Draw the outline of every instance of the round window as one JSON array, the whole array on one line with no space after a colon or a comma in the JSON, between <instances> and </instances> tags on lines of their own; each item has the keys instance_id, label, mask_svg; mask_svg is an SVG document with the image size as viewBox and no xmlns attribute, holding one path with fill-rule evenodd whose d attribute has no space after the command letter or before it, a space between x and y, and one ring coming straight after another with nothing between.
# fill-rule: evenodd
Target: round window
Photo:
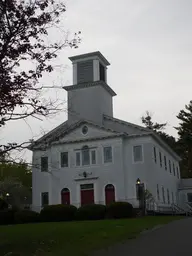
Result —
<instances>
[{"instance_id":1,"label":"round window","mask_svg":"<svg viewBox=\"0 0 192 256\"><path fill-rule=\"evenodd\" d=\"M82 132L84 135L87 134L88 130L88 127L87 126L83 126L82 131Z\"/></svg>"}]
</instances>

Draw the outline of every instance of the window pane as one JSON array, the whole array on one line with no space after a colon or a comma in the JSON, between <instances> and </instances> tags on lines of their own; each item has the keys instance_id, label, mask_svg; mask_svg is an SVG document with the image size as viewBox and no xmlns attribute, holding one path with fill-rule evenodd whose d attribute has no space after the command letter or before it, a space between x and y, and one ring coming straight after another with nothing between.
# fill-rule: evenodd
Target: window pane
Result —
<instances>
[{"instance_id":1,"label":"window pane","mask_svg":"<svg viewBox=\"0 0 192 256\"><path fill-rule=\"evenodd\" d=\"M84 184L80 185L81 190L87 190L91 189L91 191L94 187L93 184Z\"/></svg>"},{"instance_id":2,"label":"window pane","mask_svg":"<svg viewBox=\"0 0 192 256\"><path fill-rule=\"evenodd\" d=\"M167 159L165 155L164 158L165 170L167 170Z\"/></svg>"},{"instance_id":3,"label":"window pane","mask_svg":"<svg viewBox=\"0 0 192 256\"><path fill-rule=\"evenodd\" d=\"M142 161L143 160L142 151L142 146L138 145L140 146L135 146L133 147L134 155L134 162Z\"/></svg>"},{"instance_id":4,"label":"window pane","mask_svg":"<svg viewBox=\"0 0 192 256\"><path fill-rule=\"evenodd\" d=\"M80 152L76 152L76 166L80 166Z\"/></svg>"},{"instance_id":5,"label":"window pane","mask_svg":"<svg viewBox=\"0 0 192 256\"><path fill-rule=\"evenodd\" d=\"M156 148L154 146L153 150L154 148L154 158L155 164L157 160L156 155Z\"/></svg>"},{"instance_id":6,"label":"window pane","mask_svg":"<svg viewBox=\"0 0 192 256\"><path fill-rule=\"evenodd\" d=\"M159 153L160 165L162 168L162 156L160 151Z\"/></svg>"},{"instance_id":7,"label":"window pane","mask_svg":"<svg viewBox=\"0 0 192 256\"><path fill-rule=\"evenodd\" d=\"M47 172L48 170L48 157L41 157L41 171L43 172Z\"/></svg>"},{"instance_id":8,"label":"window pane","mask_svg":"<svg viewBox=\"0 0 192 256\"><path fill-rule=\"evenodd\" d=\"M169 167L170 173L172 173L171 162L169 159Z\"/></svg>"},{"instance_id":9,"label":"window pane","mask_svg":"<svg viewBox=\"0 0 192 256\"><path fill-rule=\"evenodd\" d=\"M91 158L92 164L96 164L96 152L97 151L93 150L91 152Z\"/></svg>"},{"instance_id":10,"label":"window pane","mask_svg":"<svg viewBox=\"0 0 192 256\"><path fill-rule=\"evenodd\" d=\"M192 202L192 193L189 193L187 194L188 202Z\"/></svg>"},{"instance_id":11,"label":"window pane","mask_svg":"<svg viewBox=\"0 0 192 256\"><path fill-rule=\"evenodd\" d=\"M89 149L84 149L86 150L82 150L82 165L90 165L90 160Z\"/></svg>"},{"instance_id":12,"label":"window pane","mask_svg":"<svg viewBox=\"0 0 192 256\"><path fill-rule=\"evenodd\" d=\"M49 204L49 193L48 192L45 192L41 193L41 202L42 206L50 205Z\"/></svg>"},{"instance_id":13,"label":"window pane","mask_svg":"<svg viewBox=\"0 0 192 256\"><path fill-rule=\"evenodd\" d=\"M112 162L112 148L110 147L104 147L104 161L105 163Z\"/></svg>"},{"instance_id":14,"label":"window pane","mask_svg":"<svg viewBox=\"0 0 192 256\"><path fill-rule=\"evenodd\" d=\"M68 152L62 152L61 155L61 167L68 167Z\"/></svg>"}]
</instances>

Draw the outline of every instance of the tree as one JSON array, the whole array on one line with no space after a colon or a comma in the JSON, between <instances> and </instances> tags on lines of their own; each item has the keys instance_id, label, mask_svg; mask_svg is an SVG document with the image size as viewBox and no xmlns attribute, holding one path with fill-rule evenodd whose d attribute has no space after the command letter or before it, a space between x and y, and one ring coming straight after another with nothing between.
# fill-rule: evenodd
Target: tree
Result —
<instances>
[{"instance_id":1,"label":"tree","mask_svg":"<svg viewBox=\"0 0 192 256\"><path fill-rule=\"evenodd\" d=\"M185 110L181 110L177 116L180 122L178 127L176 127L179 137L178 142L181 158L182 156L181 167L182 165L183 175L185 177L192 178L192 99L188 105L185 105Z\"/></svg>"},{"instance_id":2,"label":"tree","mask_svg":"<svg viewBox=\"0 0 192 256\"><path fill-rule=\"evenodd\" d=\"M48 38L51 28L59 28L62 16L65 12L66 8L62 1L56 0L1 0L0 3L0 127L4 126L10 121L24 119L30 116L36 118L54 113L58 110L57 103L43 97L43 91L44 87L40 84L40 80L45 73L49 73L54 71L54 67L52 61L56 59L58 55L67 46L76 48L80 42L79 36L80 32L76 33L71 39L64 32L64 39L60 42L55 41L49 44ZM10 143L7 145L0 145L1 154L8 152L13 149L25 147L29 144L24 142L19 145L15 143ZM50 85L45 88L51 88Z\"/></svg>"},{"instance_id":3,"label":"tree","mask_svg":"<svg viewBox=\"0 0 192 256\"><path fill-rule=\"evenodd\" d=\"M178 153L178 149L176 139L172 136L171 136L164 132L164 130L166 127L167 123L163 123L159 124L160 123L154 122L152 120L152 114L148 111L146 111L146 115L141 117L141 120L144 125L149 129L157 133L165 143L167 143L174 151Z\"/></svg>"}]
</instances>

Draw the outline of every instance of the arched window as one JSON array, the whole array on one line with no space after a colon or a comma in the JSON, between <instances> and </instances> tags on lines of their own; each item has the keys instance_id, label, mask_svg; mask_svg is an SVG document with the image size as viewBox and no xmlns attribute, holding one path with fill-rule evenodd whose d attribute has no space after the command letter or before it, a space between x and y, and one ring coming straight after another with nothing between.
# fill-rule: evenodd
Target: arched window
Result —
<instances>
[{"instance_id":1,"label":"arched window","mask_svg":"<svg viewBox=\"0 0 192 256\"><path fill-rule=\"evenodd\" d=\"M83 146L82 149L82 165L90 165L90 156L89 147L87 146Z\"/></svg>"},{"instance_id":2,"label":"arched window","mask_svg":"<svg viewBox=\"0 0 192 256\"><path fill-rule=\"evenodd\" d=\"M61 195L61 200L62 204L66 204L69 205L70 203L70 192L68 188L64 188L63 190L62 188Z\"/></svg>"},{"instance_id":3,"label":"arched window","mask_svg":"<svg viewBox=\"0 0 192 256\"><path fill-rule=\"evenodd\" d=\"M105 187L105 201L106 205L111 204L109 203L115 202L115 189L113 185L111 184L107 184Z\"/></svg>"}]
</instances>

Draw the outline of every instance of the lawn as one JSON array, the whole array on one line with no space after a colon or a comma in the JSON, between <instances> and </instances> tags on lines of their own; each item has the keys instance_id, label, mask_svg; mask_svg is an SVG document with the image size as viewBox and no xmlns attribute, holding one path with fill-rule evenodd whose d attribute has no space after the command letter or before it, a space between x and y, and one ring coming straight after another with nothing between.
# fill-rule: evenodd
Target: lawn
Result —
<instances>
[{"instance_id":1,"label":"lawn","mask_svg":"<svg viewBox=\"0 0 192 256\"><path fill-rule=\"evenodd\" d=\"M18 255L23 256L62 256L66 255L75 256L83 256L88 255L92 250L97 249L128 239L134 238L143 230L147 228L151 228L157 225L165 224L180 217L171 216L169 217L148 217L133 219L110 220L94 221L78 222L46 223L28 224L8 226L0 226L0 255L3 256L10 252L19 253Z\"/></svg>"}]
</instances>

